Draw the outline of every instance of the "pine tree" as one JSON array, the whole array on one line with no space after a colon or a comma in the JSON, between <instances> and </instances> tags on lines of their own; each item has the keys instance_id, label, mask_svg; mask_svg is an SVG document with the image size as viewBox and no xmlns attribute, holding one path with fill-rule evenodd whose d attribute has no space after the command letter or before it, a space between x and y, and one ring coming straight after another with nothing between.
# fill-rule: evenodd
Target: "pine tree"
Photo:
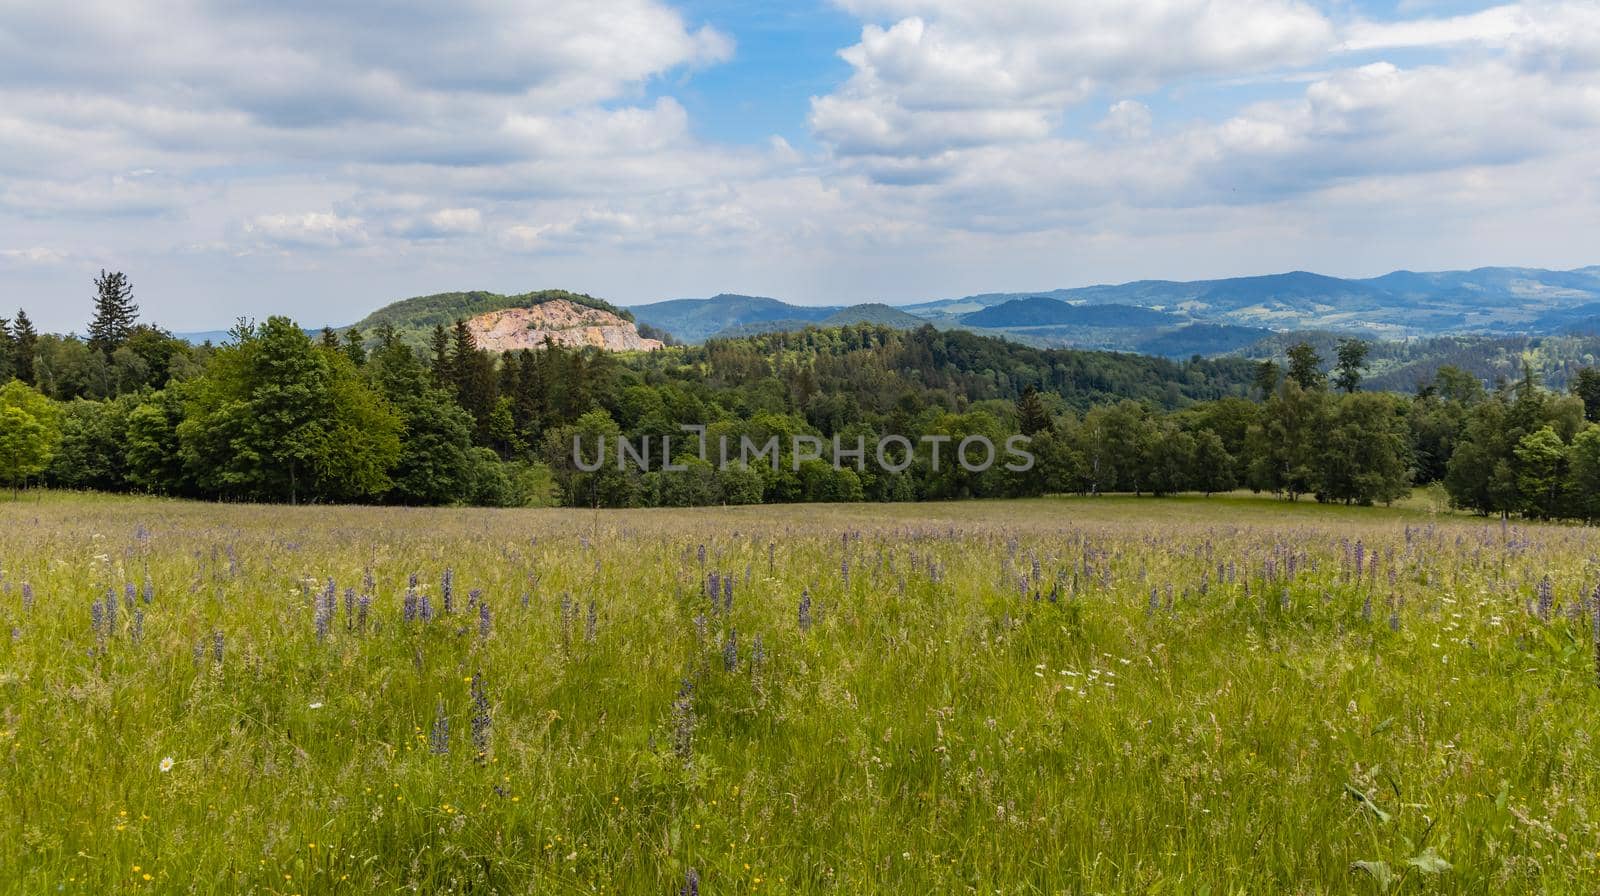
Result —
<instances>
[{"instance_id":1,"label":"pine tree","mask_svg":"<svg viewBox=\"0 0 1600 896\"><path fill-rule=\"evenodd\" d=\"M1020 430L1023 435L1032 436L1049 429L1051 424L1050 415L1043 403L1036 388L1030 384L1024 390L1016 404Z\"/></svg>"},{"instance_id":2,"label":"pine tree","mask_svg":"<svg viewBox=\"0 0 1600 896\"><path fill-rule=\"evenodd\" d=\"M344 350L346 354L355 365L359 367L366 363L367 357L363 335L359 329L351 327L344 334Z\"/></svg>"},{"instance_id":3,"label":"pine tree","mask_svg":"<svg viewBox=\"0 0 1600 896\"><path fill-rule=\"evenodd\" d=\"M453 393L454 387L454 377L450 364L450 337L443 324L436 324L431 337L431 358L430 369L435 385L449 388Z\"/></svg>"},{"instance_id":4,"label":"pine tree","mask_svg":"<svg viewBox=\"0 0 1600 896\"><path fill-rule=\"evenodd\" d=\"M34 362L37 340L37 333L25 311L19 309L12 328L13 352L12 375L27 385L35 385Z\"/></svg>"},{"instance_id":5,"label":"pine tree","mask_svg":"<svg viewBox=\"0 0 1600 896\"><path fill-rule=\"evenodd\" d=\"M91 349L102 352L107 357L125 342L132 331L138 316L139 308L132 300L133 296L131 284L123 272L108 273L102 270L95 283L97 293L95 301L95 315L88 327L88 344Z\"/></svg>"},{"instance_id":6,"label":"pine tree","mask_svg":"<svg viewBox=\"0 0 1600 896\"><path fill-rule=\"evenodd\" d=\"M321 342L323 347L338 352L341 348L341 342L338 335L331 326L324 326L321 333Z\"/></svg>"}]
</instances>

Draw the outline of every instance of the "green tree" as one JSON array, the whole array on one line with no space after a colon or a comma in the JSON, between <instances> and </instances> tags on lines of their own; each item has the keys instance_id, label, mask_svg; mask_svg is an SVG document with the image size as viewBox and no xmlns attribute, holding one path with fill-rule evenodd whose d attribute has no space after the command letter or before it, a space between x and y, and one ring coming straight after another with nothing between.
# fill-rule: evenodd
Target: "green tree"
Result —
<instances>
[{"instance_id":1,"label":"green tree","mask_svg":"<svg viewBox=\"0 0 1600 896\"><path fill-rule=\"evenodd\" d=\"M1600 426L1591 426L1579 433L1573 440L1567 452L1568 481L1566 485L1566 492L1570 499L1570 509L1576 516L1591 521L1600 520Z\"/></svg>"},{"instance_id":2,"label":"green tree","mask_svg":"<svg viewBox=\"0 0 1600 896\"><path fill-rule=\"evenodd\" d=\"M30 319L24 310L19 309L11 328L12 346L12 374L19 380L28 385L35 385L34 358L38 339L38 335Z\"/></svg>"},{"instance_id":3,"label":"green tree","mask_svg":"<svg viewBox=\"0 0 1600 896\"><path fill-rule=\"evenodd\" d=\"M1584 407L1586 420L1592 423L1600 423L1600 367L1586 367L1578 370L1571 384L1571 392L1582 400ZM19 326L22 319L19 311Z\"/></svg>"},{"instance_id":4,"label":"green tree","mask_svg":"<svg viewBox=\"0 0 1600 896\"><path fill-rule=\"evenodd\" d=\"M1016 402L1016 413L1020 433L1031 437L1048 429L1051 422L1049 413L1034 386L1028 385Z\"/></svg>"},{"instance_id":5,"label":"green tree","mask_svg":"<svg viewBox=\"0 0 1600 896\"><path fill-rule=\"evenodd\" d=\"M1517 483L1522 501L1521 510L1530 516L1541 519L1550 519L1561 515L1562 490L1567 478L1567 447L1553 428L1547 426L1524 436L1518 443L1515 449Z\"/></svg>"},{"instance_id":6,"label":"green tree","mask_svg":"<svg viewBox=\"0 0 1600 896\"><path fill-rule=\"evenodd\" d=\"M1289 362L1288 379L1298 384L1302 390L1310 391L1322 388L1325 379L1321 369L1322 359L1309 342L1300 342L1290 348L1287 353Z\"/></svg>"},{"instance_id":7,"label":"green tree","mask_svg":"<svg viewBox=\"0 0 1600 896\"><path fill-rule=\"evenodd\" d=\"M203 380L194 384L185 419L178 429L182 453L201 487L213 493L265 500L353 500L379 497L393 485L387 474L398 458L401 422L385 401L368 387L342 354L321 351L289 318L272 317L260 328L242 327L236 332L237 344L216 354Z\"/></svg>"},{"instance_id":8,"label":"green tree","mask_svg":"<svg viewBox=\"0 0 1600 896\"><path fill-rule=\"evenodd\" d=\"M1394 396L1382 394L1348 394L1333 404L1326 428L1316 441L1320 453L1316 486L1318 499L1353 504L1389 503L1408 494L1412 484L1410 431L1406 403Z\"/></svg>"},{"instance_id":9,"label":"green tree","mask_svg":"<svg viewBox=\"0 0 1600 896\"><path fill-rule=\"evenodd\" d=\"M1262 361L1255 365L1254 372L1254 386L1263 401L1269 398L1277 389L1282 377L1282 370L1276 362L1269 359Z\"/></svg>"},{"instance_id":10,"label":"green tree","mask_svg":"<svg viewBox=\"0 0 1600 896\"><path fill-rule=\"evenodd\" d=\"M103 269L95 281L96 292L94 316L88 326L88 344L91 349L108 357L126 341L136 323L139 309L134 302L131 284L123 272L106 273Z\"/></svg>"},{"instance_id":11,"label":"green tree","mask_svg":"<svg viewBox=\"0 0 1600 896\"><path fill-rule=\"evenodd\" d=\"M43 473L50 465L60 440L57 408L51 401L32 387L13 379L0 388L0 481L17 488Z\"/></svg>"},{"instance_id":12,"label":"green tree","mask_svg":"<svg viewBox=\"0 0 1600 896\"><path fill-rule=\"evenodd\" d=\"M1370 347L1365 341L1355 338L1341 338L1338 343L1337 351L1335 386L1347 394L1353 393L1358 390L1366 367Z\"/></svg>"},{"instance_id":13,"label":"green tree","mask_svg":"<svg viewBox=\"0 0 1600 896\"><path fill-rule=\"evenodd\" d=\"M120 490L127 487L125 448L129 412L136 406L132 395L121 398L105 401L76 400L66 405L60 416L61 440L48 472L48 481L60 486L79 489Z\"/></svg>"}]
</instances>

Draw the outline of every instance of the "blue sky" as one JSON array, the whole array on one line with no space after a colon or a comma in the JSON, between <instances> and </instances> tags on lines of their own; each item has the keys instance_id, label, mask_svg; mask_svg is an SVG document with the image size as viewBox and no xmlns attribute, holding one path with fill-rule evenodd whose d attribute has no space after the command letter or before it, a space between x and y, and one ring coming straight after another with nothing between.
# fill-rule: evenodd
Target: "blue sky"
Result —
<instances>
[{"instance_id":1,"label":"blue sky","mask_svg":"<svg viewBox=\"0 0 1600 896\"><path fill-rule=\"evenodd\" d=\"M287 312L306 324L345 323L394 298L447 290L570 288L629 304L734 291L809 303L894 302L1145 278L1199 278L1307 269L1342 275L1502 264L1571 268L1600 261L1600 3L1584 0L1512 2L1292 0L750 0L391 0L377 18L366 4L297 0L245 7L226 0L84 0L69 7L26 0L0 8L0 308L23 304L46 328L80 329L99 268L126 270L148 317L177 330L221 328L237 317Z\"/></svg>"}]
</instances>

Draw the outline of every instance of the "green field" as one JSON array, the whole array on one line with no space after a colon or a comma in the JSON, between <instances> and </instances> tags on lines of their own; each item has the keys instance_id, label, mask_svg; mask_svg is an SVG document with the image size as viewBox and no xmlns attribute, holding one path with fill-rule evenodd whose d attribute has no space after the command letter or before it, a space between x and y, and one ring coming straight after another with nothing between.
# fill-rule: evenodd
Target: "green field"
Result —
<instances>
[{"instance_id":1,"label":"green field","mask_svg":"<svg viewBox=\"0 0 1600 896\"><path fill-rule=\"evenodd\" d=\"M1600 891L1600 709L1594 630L1600 530L1494 522L1441 512L1425 497L1397 509L1330 508L1257 499L1054 499L1020 502L592 512L225 506L147 499L28 493L0 505L0 805L0 893L679 893L696 876L700 893L1175 893L1592 893Z\"/></svg>"}]
</instances>

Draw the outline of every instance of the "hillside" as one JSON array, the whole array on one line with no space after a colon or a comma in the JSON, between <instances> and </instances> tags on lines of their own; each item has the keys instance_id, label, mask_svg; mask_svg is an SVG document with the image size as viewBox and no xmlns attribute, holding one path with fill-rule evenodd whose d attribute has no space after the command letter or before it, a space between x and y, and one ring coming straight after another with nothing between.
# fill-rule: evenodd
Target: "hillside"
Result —
<instances>
[{"instance_id":1,"label":"hillside","mask_svg":"<svg viewBox=\"0 0 1600 896\"><path fill-rule=\"evenodd\" d=\"M613 316L618 324L627 324L630 329L635 319L630 312L588 295L571 293L564 290L541 290L518 295L503 295L482 291L445 293L411 298L392 303L369 314L354 325L370 337L373 331L386 324L393 327L405 342L423 346L436 325L450 326L456 321L510 308L534 308L548 303L559 302L580 308L592 309Z\"/></svg>"},{"instance_id":2,"label":"hillside","mask_svg":"<svg viewBox=\"0 0 1600 896\"><path fill-rule=\"evenodd\" d=\"M798 331L810 327L826 328L864 324L882 325L898 329L911 329L927 324L927 320L887 305L876 303L868 303L838 310L819 320L796 319L790 318L737 324L717 332L710 337L720 339L735 338L769 333Z\"/></svg>"},{"instance_id":3,"label":"hillside","mask_svg":"<svg viewBox=\"0 0 1600 896\"><path fill-rule=\"evenodd\" d=\"M637 322L662 329L683 342L695 343L734 327L749 324L784 322L783 329L797 329L809 323L818 322L843 309L837 306L815 307L793 305L773 298L732 294L720 294L707 299L679 299L635 306L631 310Z\"/></svg>"},{"instance_id":4,"label":"hillside","mask_svg":"<svg viewBox=\"0 0 1600 896\"><path fill-rule=\"evenodd\" d=\"M1169 326L1182 322L1183 318L1168 313L1135 306L1116 304L1092 305L1073 305L1043 295L1012 300L960 316L961 324L988 329L1002 329L1044 326L1072 326L1106 328L1139 328Z\"/></svg>"}]
</instances>

